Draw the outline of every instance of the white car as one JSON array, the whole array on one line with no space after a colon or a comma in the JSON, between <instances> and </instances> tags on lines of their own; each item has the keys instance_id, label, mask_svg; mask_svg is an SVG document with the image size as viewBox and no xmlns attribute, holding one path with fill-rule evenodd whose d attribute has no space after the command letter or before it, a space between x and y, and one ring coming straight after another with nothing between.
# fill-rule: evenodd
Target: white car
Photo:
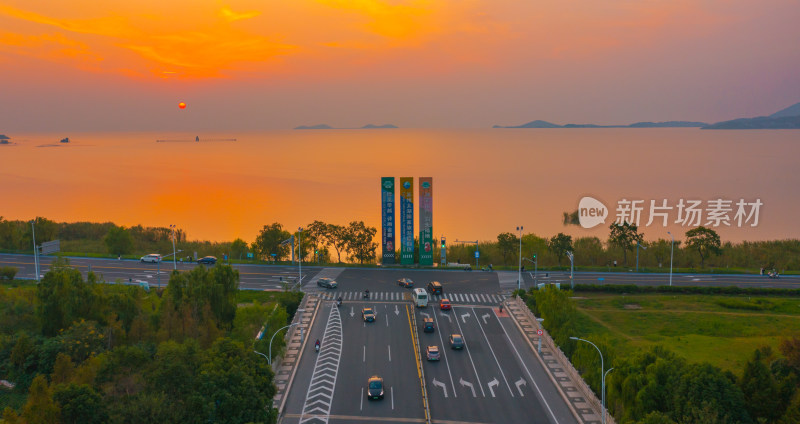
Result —
<instances>
[{"instance_id":1,"label":"white car","mask_svg":"<svg viewBox=\"0 0 800 424\"><path fill-rule=\"evenodd\" d=\"M160 254L149 254L140 258L141 263L142 262L147 262L156 263L161 262L162 258Z\"/></svg>"}]
</instances>

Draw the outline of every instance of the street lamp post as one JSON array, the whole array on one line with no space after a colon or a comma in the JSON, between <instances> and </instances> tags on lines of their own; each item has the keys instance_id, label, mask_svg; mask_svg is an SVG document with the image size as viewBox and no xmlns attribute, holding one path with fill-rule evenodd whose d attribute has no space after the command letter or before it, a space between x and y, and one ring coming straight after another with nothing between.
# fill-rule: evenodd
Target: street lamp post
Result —
<instances>
[{"instance_id":1,"label":"street lamp post","mask_svg":"<svg viewBox=\"0 0 800 424\"><path fill-rule=\"evenodd\" d=\"M163 259L167 257L176 255L176 253L172 253L174 254L170 254L166 255L158 260L157 263L157 272L158 278L157 285L158 283L158 288L160 288L160 264ZM182 252L182 250L177 250L177 254L178 253Z\"/></svg>"},{"instance_id":2,"label":"street lamp post","mask_svg":"<svg viewBox=\"0 0 800 424\"><path fill-rule=\"evenodd\" d=\"M177 270L176 257L177 250L176 252L175 237L176 226L175 224L171 224L170 226L172 233L173 254L173 260L174 270Z\"/></svg>"},{"instance_id":3,"label":"street lamp post","mask_svg":"<svg viewBox=\"0 0 800 424\"><path fill-rule=\"evenodd\" d=\"M640 271L639 270L639 249L640 247L645 250L647 249L647 247L642 245L641 246L638 240L637 241L637 247L636 266L636 272Z\"/></svg>"},{"instance_id":4,"label":"street lamp post","mask_svg":"<svg viewBox=\"0 0 800 424\"><path fill-rule=\"evenodd\" d=\"M36 221L32 220L30 221L32 228L32 234L34 253L36 281L39 282L40 278L39 264L38 255L38 249L36 245L35 238L35 222Z\"/></svg>"},{"instance_id":5,"label":"street lamp post","mask_svg":"<svg viewBox=\"0 0 800 424\"><path fill-rule=\"evenodd\" d=\"M672 286L672 281L673 263L674 243L674 236L670 233L672 232L668 232L672 239L671 246L670 266L670 270L669 285Z\"/></svg>"},{"instance_id":6,"label":"street lamp post","mask_svg":"<svg viewBox=\"0 0 800 424\"><path fill-rule=\"evenodd\" d=\"M538 354L541 355L541 341L543 337L543 334L542 336L538 336ZM545 320L542 318L536 318L536 319L539 323L540 330L544 329L543 328L541 323Z\"/></svg>"},{"instance_id":7,"label":"street lamp post","mask_svg":"<svg viewBox=\"0 0 800 424\"><path fill-rule=\"evenodd\" d=\"M576 337L569 337L573 340L582 341L591 344L597 350L600 355L601 361L601 376L602 374L601 382L601 386L602 412L602 423L605 424L606 420L605 397L605 376L608 372L604 372L604 362L602 353L598 347L593 343L587 340Z\"/></svg>"},{"instance_id":8,"label":"street lamp post","mask_svg":"<svg viewBox=\"0 0 800 424\"><path fill-rule=\"evenodd\" d=\"M519 226L516 228L520 235L519 254L518 278L518 290L522 289L521 288L521 260L522 262L521 252L522 234L523 226Z\"/></svg>"},{"instance_id":9,"label":"street lamp post","mask_svg":"<svg viewBox=\"0 0 800 424\"><path fill-rule=\"evenodd\" d=\"M573 252L570 251L566 252L566 253L571 263L570 279L571 285L571 289L575 290L574 289L574 277L573 279L574 273L574 256Z\"/></svg>"},{"instance_id":10,"label":"street lamp post","mask_svg":"<svg viewBox=\"0 0 800 424\"><path fill-rule=\"evenodd\" d=\"M302 241L301 236L303 229L304 228L300 227L298 229L298 256L299 272L299 276L298 283L301 287L302 285Z\"/></svg>"},{"instance_id":11,"label":"street lamp post","mask_svg":"<svg viewBox=\"0 0 800 424\"><path fill-rule=\"evenodd\" d=\"M297 322L283 327L275 331L273 335L270 340L269 349L269 356L264 355L264 354L254 350L254 352L261 355L266 357L268 361L268 365L271 365L271 347L274 337L282 330L299 324L301 323Z\"/></svg>"}]
</instances>

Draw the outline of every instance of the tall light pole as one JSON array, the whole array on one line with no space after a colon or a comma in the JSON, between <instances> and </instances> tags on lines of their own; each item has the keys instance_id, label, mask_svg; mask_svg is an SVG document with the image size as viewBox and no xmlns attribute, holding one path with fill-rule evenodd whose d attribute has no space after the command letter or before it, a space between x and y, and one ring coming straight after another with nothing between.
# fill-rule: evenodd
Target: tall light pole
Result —
<instances>
[{"instance_id":1,"label":"tall light pole","mask_svg":"<svg viewBox=\"0 0 800 424\"><path fill-rule=\"evenodd\" d=\"M176 252L175 238L176 224L172 224L169 226L172 232L173 255L173 260L174 270L178 269L177 268L176 261L176 256L177 250Z\"/></svg>"},{"instance_id":2,"label":"tall light pole","mask_svg":"<svg viewBox=\"0 0 800 424\"><path fill-rule=\"evenodd\" d=\"M283 327L275 331L273 335L270 340L269 349L268 364L271 365L271 347L274 337L282 330L299 324L301 323L297 322ZM265 355L261 353L254 350L254 352L263 355L261 356L265 356Z\"/></svg>"},{"instance_id":3,"label":"tall light pole","mask_svg":"<svg viewBox=\"0 0 800 424\"><path fill-rule=\"evenodd\" d=\"M574 271L574 255L572 251L571 251L566 252L566 253L571 263L570 279L571 285L571 289L575 290L574 289L574 277L573 279Z\"/></svg>"},{"instance_id":4,"label":"tall light pole","mask_svg":"<svg viewBox=\"0 0 800 424\"><path fill-rule=\"evenodd\" d=\"M674 243L674 236L670 233L672 232L668 232L672 239L671 249L670 264L670 269L669 286L672 286L672 281L673 263Z\"/></svg>"},{"instance_id":5,"label":"tall light pole","mask_svg":"<svg viewBox=\"0 0 800 424\"><path fill-rule=\"evenodd\" d=\"M637 241L637 247L636 266L636 272L640 271L639 270L639 249L640 247L645 250L647 249L647 247L642 245L641 246L638 240Z\"/></svg>"},{"instance_id":6,"label":"tall light pole","mask_svg":"<svg viewBox=\"0 0 800 424\"><path fill-rule=\"evenodd\" d=\"M518 290L522 289L521 288L521 263L522 259L521 254L521 250L522 236L523 226L519 226L515 228L519 233L520 234L519 239L520 239L519 248L519 256L518 277Z\"/></svg>"},{"instance_id":7,"label":"tall light pole","mask_svg":"<svg viewBox=\"0 0 800 424\"><path fill-rule=\"evenodd\" d=\"M32 227L32 234L34 253L36 281L39 282L40 276L38 256L38 251L35 240L35 220L31 220L30 222Z\"/></svg>"},{"instance_id":8,"label":"tall light pole","mask_svg":"<svg viewBox=\"0 0 800 424\"><path fill-rule=\"evenodd\" d=\"M605 424L606 420L605 397L605 377L603 355L599 348L593 343L587 340L576 337L569 337L573 340L582 341L591 344L597 350L600 355L601 361L601 387L602 409L602 423Z\"/></svg>"},{"instance_id":9,"label":"tall light pole","mask_svg":"<svg viewBox=\"0 0 800 424\"><path fill-rule=\"evenodd\" d=\"M302 244L301 236L303 229L304 228L300 227L298 229L298 255L299 273L298 285L302 286Z\"/></svg>"}]
</instances>

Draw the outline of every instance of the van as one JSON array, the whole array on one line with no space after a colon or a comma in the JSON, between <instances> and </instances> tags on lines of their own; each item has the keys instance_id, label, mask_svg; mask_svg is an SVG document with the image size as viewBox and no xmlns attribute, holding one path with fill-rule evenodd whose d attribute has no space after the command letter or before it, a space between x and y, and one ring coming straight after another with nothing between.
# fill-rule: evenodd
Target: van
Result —
<instances>
[{"instance_id":1,"label":"van","mask_svg":"<svg viewBox=\"0 0 800 424\"><path fill-rule=\"evenodd\" d=\"M427 285L427 289L430 294L433 295L441 295L443 292L443 288L442 284L437 281L432 281Z\"/></svg>"},{"instance_id":2,"label":"van","mask_svg":"<svg viewBox=\"0 0 800 424\"><path fill-rule=\"evenodd\" d=\"M412 295L414 303L418 307L426 307L428 302L428 296L425 290L418 288L413 290L413 295Z\"/></svg>"}]
</instances>

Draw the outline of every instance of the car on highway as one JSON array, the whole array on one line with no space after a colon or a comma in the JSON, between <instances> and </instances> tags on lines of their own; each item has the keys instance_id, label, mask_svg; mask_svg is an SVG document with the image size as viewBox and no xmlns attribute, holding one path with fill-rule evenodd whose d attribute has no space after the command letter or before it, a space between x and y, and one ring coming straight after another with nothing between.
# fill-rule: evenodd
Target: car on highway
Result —
<instances>
[{"instance_id":1,"label":"car on highway","mask_svg":"<svg viewBox=\"0 0 800 424\"><path fill-rule=\"evenodd\" d=\"M426 333L433 332L435 331L435 327L433 318L429 318L425 317L427 318L423 318L423 331Z\"/></svg>"},{"instance_id":2,"label":"car on highway","mask_svg":"<svg viewBox=\"0 0 800 424\"><path fill-rule=\"evenodd\" d=\"M384 393L383 384L384 382L382 378L376 375L374 375L368 379L367 388L367 396L369 400L376 400L384 398Z\"/></svg>"},{"instance_id":3,"label":"car on highway","mask_svg":"<svg viewBox=\"0 0 800 424\"><path fill-rule=\"evenodd\" d=\"M408 278L402 278L398 280L397 281L398 285L403 287L406 288L414 288L414 281Z\"/></svg>"},{"instance_id":4,"label":"car on highway","mask_svg":"<svg viewBox=\"0 0 800 424\"><path fill-rule=\"evenodd\" d=\"M443 310L451 310L452 306L449 300L445 298L440 301L440 309Z\"/></svg>"},{"instance_id":5,"label":"car on highway","mask_svg":"<svg viewBox=\"0 0 800 424\"><path fill-rule=\"evenodd\" d=\"M428 346L427 349L426 354L428 362L429 361L436 361L440 360L440 354L438 346Z\"/></svg>"},{"instance_id":6,"label":"car on highway","mask_svg":"<svg viewBox=\"0 0 800 424\"><path fill-rule=\"evenodd\" d=\"M145 262L156 263L161 262L162 258L163 257L159 254L149 254L140 258L140 262Z\"/></svg>"},{"instance_id":7,"label":"car on highway","mask_svg":"<svg viewBox=\"0 0 800 424\"><path fill-rule=\"evenodd\" d=\"M455 334L455 333L450 335L449 339L450 343L452 349L463 349L465 345L462 336L459 334Z\"/></svg>"},{"instance_id":8,"label":"car on highway","mask_svg":"<svg viewBox=\"0 0 800 424\"><path fill-rule=\"evenodd\" d=\"M441 283L437 281L431 281L427 286L427 288L428 292L432 295L442 295L443 293L443 287Z\"/></svg>"},{"instance_id":9,"label":"car on highway","mask_svg":"<svg viewBox=\"0 0 800 424\"><path fill-rule=\"evenodd\" d=\"M366 322L371 322L375 321L376 315L373 309L369 307L366 307L362 309L362 319Z\"/></svg>"},{"instance_id":10,"label":"car on highway","mask_svg":"<svg viewBox=\"0 0 800 424\"><path fill-rule=\"evenodd\" d=\"M217 258L213 256L205 256L205 257L198 259L196 263L201 264L213 265L217 262Z\"/></svg>"},{"instance_id":11,"label":"car on highway","mask_svg":"<svg viewBox=\"0 0 800 424\"><path fill-rule=\"evenodd\" d=\"M330 288L328 289L333 289L338 287L338 283L334 280L330 278L321 278L317 281L317 285L321 287Z\"/></svg>"}]
</instances>

